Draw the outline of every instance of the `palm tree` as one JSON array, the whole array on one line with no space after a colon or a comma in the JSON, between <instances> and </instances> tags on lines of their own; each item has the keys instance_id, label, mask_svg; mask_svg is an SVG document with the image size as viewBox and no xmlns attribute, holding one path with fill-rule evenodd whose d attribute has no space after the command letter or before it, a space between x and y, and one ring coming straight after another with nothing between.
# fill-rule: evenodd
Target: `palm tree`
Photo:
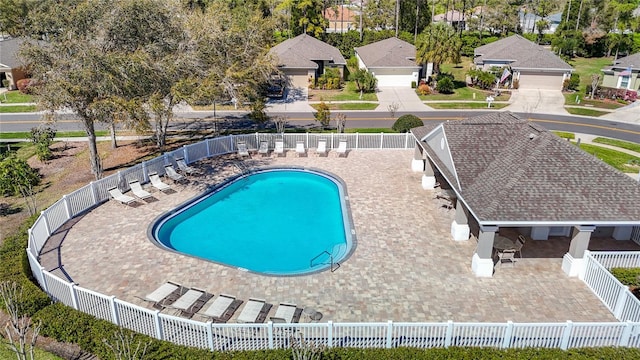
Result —
<instances>
[{"instance_id":1,"label":"palm tree","mask_svg":"<svg viewBox=\"0 0 640 360\"><path fill-rule=\"evenodd\" d=\"M439 65L446 62L460 63L460 58L461 40L452 26L444 23L432 23L418 37L416 44L416 62L422 64L433 63L433 68L434 74L439 73Z\"/></svg>"}]
</instances>

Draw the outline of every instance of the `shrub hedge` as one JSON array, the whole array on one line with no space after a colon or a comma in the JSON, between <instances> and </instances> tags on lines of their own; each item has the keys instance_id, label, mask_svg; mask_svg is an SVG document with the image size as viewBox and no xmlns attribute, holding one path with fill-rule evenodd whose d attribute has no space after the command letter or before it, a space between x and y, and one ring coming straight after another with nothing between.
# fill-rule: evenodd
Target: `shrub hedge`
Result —
<instances>
[{"instance_id":1,"label":"shrub hedge","mask_svg":"<svg viewBox=\"0 0 640 360\"><path fill-rule=\"evenodd\" d=\"M31 274L25 252L27 241L27 230L35 220L35 216L24 223L19 233L6 238L0 249L0 280L5 281L15 281L21 285L25 294L23 306L25 313L37 321L42 321L41 335L53 338L59 341L73 343L104 360L116 359L104 341L112 340L121 329L109 322L78 311L59 303L52 304L47 295L30 280ZM421 349L401 347L390 349L322 348L321 360L350 360L371 359L376 360L415 359L546 359L570 358L575 359L640 359L640 348L587 348L564 351L557 349L539 349L531 348L521 349L463 348L454 347L448 348ZM290 349L254 351L216 352L177 345L123 329L124 336L133 335L133 346L137 343L148 344L144 359L155 360L182 359L243 360L290 360L293 355Z\"/></svg>"},{"instance_id":2,"label":"shrub hedge","mask_svg":"<svg viewBox=\"0 0 640 360\"><path fill-rule=\"evenodd\" d=\"M610 271L622 284L635 287L640 287L640 268L612 268Z\"/></svg>"},{"instance_id":3,"label":"shrub hedge","mask_svg":"<svg viewBox=\"0 0 640 360\"><path fill-rule=\"evenodd\" d=\"M417 127L425 125L422 120L416 116L411 114L406 114L399 117L395 122L392 127L393 130L401 133L408 132L412 128Z\"/></svg>"}]
</instances>

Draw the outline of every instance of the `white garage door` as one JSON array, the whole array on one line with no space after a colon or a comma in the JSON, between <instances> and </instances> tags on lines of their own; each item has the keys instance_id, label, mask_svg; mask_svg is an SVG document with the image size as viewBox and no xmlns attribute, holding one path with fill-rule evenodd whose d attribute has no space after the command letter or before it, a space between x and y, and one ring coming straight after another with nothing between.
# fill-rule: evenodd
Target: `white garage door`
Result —
<instances>
[{"instance_id":1,"label":"white garage door","mask_svg":"<svg viewBox=\"0 0 640 360\"><path fill-rule=\"evenodd\" d=\"M528 73L526 74L520 73L519 88L524 89L540 89L561 90L563 83L563 78L562 74L535 73Z\"/></svg>"},{"instance_id":2,"label":"white garage door","mask_svg":"<svg viewBox=\"0 0 640 360\"><path fill-rule=\"evenodd\" d=\"M377 86L380 87L411 87L411 82L416 80L413 75L375 75L378 80Z\"/></svg>"},{"instance_id":3,"label":"white garage door","mask_svg":"<svg viewBox=\"0 0 640 360\"><path fill-rule=\"evenodd\" d=\"M308 82L308 71L305 69L287 69L286 74L288 78L289 86L296 88L307 88L309 83Z\"/></svg>"}]
</instances>

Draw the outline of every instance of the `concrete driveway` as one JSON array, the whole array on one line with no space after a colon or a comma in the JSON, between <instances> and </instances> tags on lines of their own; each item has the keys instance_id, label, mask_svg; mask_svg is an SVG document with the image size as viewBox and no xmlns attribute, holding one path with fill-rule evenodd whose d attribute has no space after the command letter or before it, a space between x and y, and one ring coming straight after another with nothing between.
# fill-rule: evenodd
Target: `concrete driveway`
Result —
<instances>
[{"instance_id":1,"label":"concrete driveway","mask_svg":"<svg viewBox=\"0 0 640 360\"><path fill-rule=\"evenodd\" d=\"M422 102L416 93L414 89L407 87L380 87L376 94L378 98L379 104L375 111L389 111L389 106L395 104L398 106L397 111L421 111L434 110Z\"/></svg>"},{"instance_id":2,"label":"concrete driveway","mask_svg":"<svg viewBox=\"0 0 640 360\"><path fill-rule=\"evenodd\" d=\"M519 89L512 92L511 104L504 109L514 112L535 113L559 114L566 115L569 113L564 108L564 103L565 101L561 90L535 89Z\"/></svg>"}]
</instances>

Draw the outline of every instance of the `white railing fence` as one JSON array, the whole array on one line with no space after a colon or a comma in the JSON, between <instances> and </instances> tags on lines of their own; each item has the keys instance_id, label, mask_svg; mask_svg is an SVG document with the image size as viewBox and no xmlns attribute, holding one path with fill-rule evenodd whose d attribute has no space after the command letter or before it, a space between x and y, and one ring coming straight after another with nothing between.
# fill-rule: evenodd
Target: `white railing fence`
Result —
<instances>
[{"instance_id":1,"label":"white railing fence","mask_svg":"<svg viewBox=\"0 0 640 360\"><path fill-rule=\"evenodd\" d=\"M327 139L327 148L337 148L339 140L346 139L350 149L408 149L414 147L412 134L267 134L258 133L215 138L186 146L91 183L65 196L42 213L29 230L29 239L27 251L30 266L35 278L43 290L54 300L122 327L178 344L220 351L290 348L295 338L302 337L307 341L330 347L388 348L406 346L423 348L457 346L485 346L503 348L541 347L566 349L575 347L618 346L640 347L640 311L637 299L629 297L615 281L603 273L610 273L596 259L597 253L587 254L587 269L584 278L588 285L620 320L632 320L621 323L489 323L393 323L311 323L289 324L216 324L181 318L145 308L76 285L56 276L42 267L39 262L39 254L49 237L70 219L108 200L108 189L117 186L124 191L129 189L128 182L135 179L143 183L148 182L148 174L154 172L164 176L164 165L175 164L175 158L184 158L187 163L234 152L238 141L245 141L249 148L257 148L260 141L268 141L272 149L276 139L284 139L286 149L294 149L297 141L304 141L307 148L315 147L319 139ZM607 255L614 264L637 264L639 255L626 255L620 253Z\"/></svg>"},{"instance_id":2,"label":"white railing fence","mask_svg":"<svg viewBox=\"0 0 640 360\"><path fill-rule=\"evenodd\" d=\"M585 263L583 280L594 293L612 313L618 320L640 322L640 300L631 293L628 287L624 285L612 275L609 269L616 267L630 268L633 267L640 267L640 252L594 252L586 251L584 258Z\"/></svg>"}]
</instances>

